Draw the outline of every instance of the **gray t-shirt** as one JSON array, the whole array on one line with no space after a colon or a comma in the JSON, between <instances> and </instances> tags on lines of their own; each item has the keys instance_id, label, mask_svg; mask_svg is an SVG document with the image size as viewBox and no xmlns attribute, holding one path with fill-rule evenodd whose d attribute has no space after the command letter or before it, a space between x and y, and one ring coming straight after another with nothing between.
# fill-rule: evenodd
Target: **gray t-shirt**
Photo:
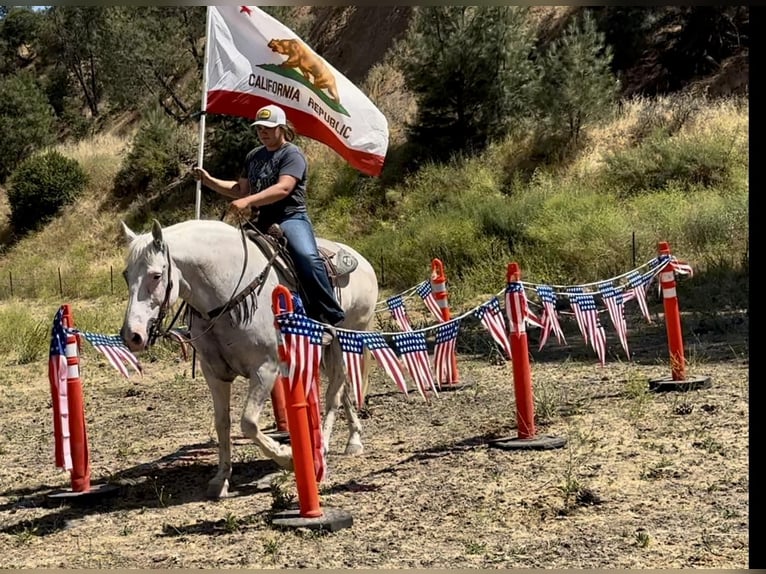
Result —
<instances>
[{"instance_id":1,"label":"gray t-shirt","mask_svg":"<svg viewBox=\"0 0 766 574\"><path fill-rule=\"evenodd\" d=\"M260 207L256 224L258 228L264 231L273 223L280 223L293 214L306 211L306 195L307 163L304 155L298 146L288 142L275 151L269 151L263 146L256 147L247 154L243 170L240 177L249 179L252 194L256 193L277 183L280 175L289 175L297 179L296 186L288 196L274 203Z\"/></svg>"}]
</instances>

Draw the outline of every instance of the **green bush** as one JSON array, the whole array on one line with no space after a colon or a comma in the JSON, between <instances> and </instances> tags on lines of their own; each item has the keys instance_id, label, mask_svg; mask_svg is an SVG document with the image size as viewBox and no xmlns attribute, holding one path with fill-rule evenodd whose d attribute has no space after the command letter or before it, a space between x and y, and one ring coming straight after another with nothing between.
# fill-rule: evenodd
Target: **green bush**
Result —
<instances>
[{"instance_id":1,"label":"green bush","mask_svg":"<svg viewBox=\"0 0 766 574\"><path fill-rule=\"evenodd\" d=\"M72 203L84 189L88 181L88 177L78 162L55 151L48 152L23 161L11 176L11 185L8 191L8 198L11 210L11 221L16 234L22 234L35 229L55 216L63 206Z\"/></svg>"}]
</instances>

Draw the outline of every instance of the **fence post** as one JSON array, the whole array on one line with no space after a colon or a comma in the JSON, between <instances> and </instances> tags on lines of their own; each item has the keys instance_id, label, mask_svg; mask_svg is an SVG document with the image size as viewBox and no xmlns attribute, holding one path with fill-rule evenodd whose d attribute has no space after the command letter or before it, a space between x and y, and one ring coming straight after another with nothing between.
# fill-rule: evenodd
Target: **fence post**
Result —
<instances>
[{"instance_id":1,"label":"fence post","mask_svg":"<svg viewBox=\"0 0 766 574\"><path fill-rule=\"evenodd\" d=\"M559 448L566 444L566 439L549 436L535 436L534 413L534 403L526 327L526 299L523 286L520 280L521 273L518 264L514 262L507 266L506 313L509 323L514 388L516 407L517 437L490 441L490 446L505 449L532 449L537 450Z\"/></svg>"}]
</instances>

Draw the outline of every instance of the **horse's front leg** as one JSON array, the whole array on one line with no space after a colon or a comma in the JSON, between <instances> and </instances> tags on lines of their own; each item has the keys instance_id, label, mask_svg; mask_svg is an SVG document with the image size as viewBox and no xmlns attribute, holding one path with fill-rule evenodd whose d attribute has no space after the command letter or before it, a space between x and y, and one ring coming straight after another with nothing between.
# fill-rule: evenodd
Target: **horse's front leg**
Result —
<instances>
[{"instance_id":1,"label":"horse's front leg","mask_svg":"<svg viewBox=\"0 0 766 574\"><path fill-rule=\"evenodd\" d=\"M274 461L281 467L289 470L293 470L292 451L289 446L280 444L259 429L259 419L265 403L271 395L273 384L283 384L277 377L277 361L272 358L268 358L251 374L247 398L241 420L241 428L244 435L252 440L258 445L265 456Z\"/></svg>"},{"instance_id":2,"label":"horse's front leg","mask_svg":"<svg viewBox=\"0 0 766 574\"><path fill-rule=\"evenodd\" d=\"M232 453L230 407L231 383L223 380L214 375L212 371L205 362L201 362L201 367L212 396L214 412L214 420L218 443L218 470L215 476L208 482L207 494L208 498L225 498L228 494L229 482L232 472Z\"/></svg>"}]
</instances>

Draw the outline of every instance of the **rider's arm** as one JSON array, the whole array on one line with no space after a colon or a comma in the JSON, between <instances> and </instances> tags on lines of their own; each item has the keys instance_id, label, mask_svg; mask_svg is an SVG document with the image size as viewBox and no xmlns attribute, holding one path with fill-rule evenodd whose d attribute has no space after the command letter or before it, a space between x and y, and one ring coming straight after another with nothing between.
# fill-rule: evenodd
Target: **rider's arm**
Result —
<instances>
[{"instance_id":1,"label":"rider's arm","mask_svg":"<svg viewBox=\"0 0 766 574\"><path fill-rule=\"evenodd\" d=\"M206 171L202 170L201 179L202 184L222 195L232 198L239 198L249 194L249 181L245 178L240 178L236 181L219 179L211 176Z\"/></svg>"},{"instance_id":2,"label":"rider's arm","mask_svg":"<svg viewBox=\"0 0 766 574\"><path fill-rule=\"evenodd\" d=\"M297 183L297 179L293 176L282 174L279 178L277 183L262 190L246 197L247 203L249 207L259 207L274 203L288 196L294 189Z\"/></svg>"}]
</instances>

